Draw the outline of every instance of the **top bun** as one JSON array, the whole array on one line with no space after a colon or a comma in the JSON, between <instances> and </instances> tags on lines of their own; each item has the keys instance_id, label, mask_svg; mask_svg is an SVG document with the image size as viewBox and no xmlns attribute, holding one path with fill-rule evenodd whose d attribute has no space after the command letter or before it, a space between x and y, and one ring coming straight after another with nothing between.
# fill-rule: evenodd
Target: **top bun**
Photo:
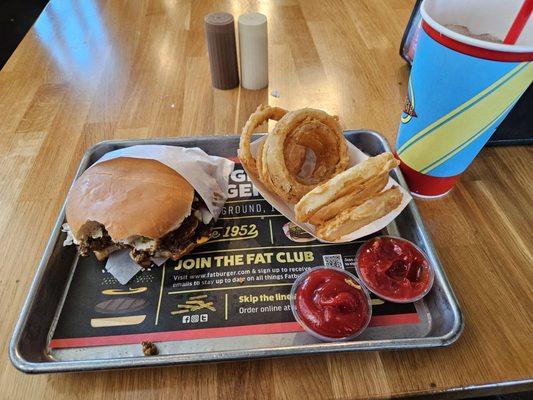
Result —
<instances>
[{"instance_id":1,"label":"top bun","mask_svg":"<svg viewBox=\"0 0 533 400\"><path fill-rule=\"evenodd\" d=\"M137 236L157 239L178 228L186 217L190 215L195 190L180 174L160 162L153 160L121 157L99 163L90 167L75 182L68 195L66 207L66 218L74 237L78 240L84 239L99 228L98 224L103 225L114 242L119 242Z\"/></svg>"}]
</instances>

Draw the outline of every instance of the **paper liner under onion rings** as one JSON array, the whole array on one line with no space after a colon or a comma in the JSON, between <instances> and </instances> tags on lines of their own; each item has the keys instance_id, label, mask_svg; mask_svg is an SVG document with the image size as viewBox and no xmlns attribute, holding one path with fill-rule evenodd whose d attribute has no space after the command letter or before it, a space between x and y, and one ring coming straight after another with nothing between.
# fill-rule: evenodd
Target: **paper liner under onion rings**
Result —
<instances>
[{"instance_id":1,"label":"paper liner under onion rings","mask_svg":"<svg viewBox=\"0 0 533 400\"><path fill-rule=\"evenodd\" d=\"M409 193L390 178L389 171L398 165L392 154L386 153L370 158L341 136L341 144L337 147L337 129L341 130L337 119L319 110L311 110L321 118L309 118L310 108L287 113L278 121L272 132L250 144L248 140L254 129L262 123L257 112L267 115L275 115L267 106L260 106L245 128L247 137L241 138L241 148L239 152L243 166L253 184L268 202L294 223L321 241L338 243L351 241L383 229L405 208L411 199ZM347 166L342 166L344 158Z\"/></svg>"}]
</instances>

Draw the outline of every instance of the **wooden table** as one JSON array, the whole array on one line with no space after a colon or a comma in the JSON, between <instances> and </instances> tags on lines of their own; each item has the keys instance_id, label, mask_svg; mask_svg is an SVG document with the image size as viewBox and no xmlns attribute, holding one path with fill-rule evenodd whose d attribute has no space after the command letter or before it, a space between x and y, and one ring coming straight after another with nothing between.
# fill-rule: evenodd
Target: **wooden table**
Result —
<instances>
[{"instance_id":1,"label":"wooden table","mask_svg":"<svg viewBox=\"0 0 533 400\"><path fill-rule=\"evenodd\" d=\"M14 369L7 359L8 341L38 261L83 152L91 145L105 139L236 133L258 104L267 103L293 109L311 105L339 115L345 127L376 129L394 143L409 72L397 49L413 3L405 0L328 2L318 1L134 1L52 0L0 73L0 205L0 279L1 351L0 388L2 398L114 398L141 399L173 397L194 398L299 398L312 397L335 398L380 397L420 394L480 386L519 384L522 389L531 385L533 373L532 300L533 187L531 183L532 147L490 148L483 150L452 193L444 199L417 203L464 313L467 327L459 341L447 349L327 355L157 369L27 377ZM203 15L223 9L236 15L255 10L268 15L270 36L270 87L260 91L212 89L203 30ZM280 92L279 99L268 95L274 88Z\"/></svg>"}]
</instances>

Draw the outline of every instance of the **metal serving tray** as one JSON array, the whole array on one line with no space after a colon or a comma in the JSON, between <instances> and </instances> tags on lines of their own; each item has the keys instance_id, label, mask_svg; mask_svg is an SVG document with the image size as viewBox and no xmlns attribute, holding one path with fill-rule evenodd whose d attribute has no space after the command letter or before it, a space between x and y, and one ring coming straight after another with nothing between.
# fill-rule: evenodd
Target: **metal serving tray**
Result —
<instances>
[{"instance_id":1,"label":"metal serving tray","mask_svg":"<svg viewBox=\"0 0 533 400\"><path fill-rule=\"evenodd\" d=\"M53 349L50 344L77 266L85 261L78 257L73 246L63 247L64 234L60 230L66 214L63 206L38 268L12 337L9 350L10 359L16 368L27 373L40 373L97 370L119 368L145 367L305 354L370 350L392 350L448 346L458 339L463 329L463 319L460 309L428 235L414 201L382 232L403 237L412 241L425 251L435 271L435 280L433 288L425 298L415 304L420 320L418 325L402 325L383 328L370 328L355 340L346 342L322 343L302 332L232 336L213 339L175 340L157 342L160 355L147 357L142 355L139 344L129 344ZM227 157L235 157L239 136L217 136L213 137L172 138L137 140L106 141L95 145L86 152L77 171L76 177L107 152L121 148L141 144L161 144L203 148L207 153ZM385 139L375 132L363 130L345 132L346 138L356 146L369 155L376 155L390 149ZM391 174L399 183L405 186L405 181L397 168Z\"/></svg>"}]
</instances>

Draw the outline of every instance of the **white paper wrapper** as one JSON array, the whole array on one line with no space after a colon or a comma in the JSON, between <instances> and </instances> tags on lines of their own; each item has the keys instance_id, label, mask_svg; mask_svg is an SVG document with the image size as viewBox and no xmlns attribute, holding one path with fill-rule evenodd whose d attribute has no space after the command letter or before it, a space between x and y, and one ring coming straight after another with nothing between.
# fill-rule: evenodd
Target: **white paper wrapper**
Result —
<instances>
[{"instance_id":1,"label":"white paper wrapper","mask_svg":"<svg viewBox=\"0 0 533 400\"><path fill-rule=\"evenodd\" d=\"M98 163L115 158L124 157L157 160L180 174L193 186L195 190L202 198L213 217L217 219L227 198L229 177L234 167L234 163L226 158L209 155L199 148L187 148L175 146L157 145L137 145L107 153L95 163Z\"/></svg>"},{"instance_id":2,"label":"white paper wrapper","mask_svg":"<svg viewBox=\"0 0 533 400\"><path fill-rule=\"evenodd\" d=\"M174 146L156 145L137 145L107 153L94 164L121 157L157 160L182 175L191 185L204 201L211 215L216 220L219 216L228 195L228 185L229 177L234 167L234 163L226 158L209 155L199 148L187 148ZM105 268L111 274L122 284L128 283L142 268L131 259L128 251L115 252L109 256ZM166 259L159 257L151 259L158 266L164 263ZM207 218L203 217L205 223L209 222L211 218L207 214Z\"/></svg>"},{"instance_id":3,"label":"white paper wrapper","mask_svg":"<svg viewBox=\"0 0 533 400\"><path fill-rule=\"evenodd\" d=\"M111 253L107 260L105 268L120 284L124 285L128 283L134 276L142 270L142 267L140 266L132 260L129 254L129 250L121 250Z\"/></svg>"},{"instance_id":4,"label":"white paper wrapper","mask_svg":"<svg viewBox=\"0 0 533 400\"><path fill-rule=\"evenodd\" d=\"M315 233L316 229L314 225L306 223L297 222L295 218L294 206L268 190L261 182L246 171L249 178L264 198L287 218L300 227L321 241L328 243L340 243L349 242L371 234L384 228L396 218L412 199L411 195L393 179L390 177L385 189L387 189L393 186L398 186L402 194L402 202L398 207L385 216L376 220L372 223L365 226L349 234L345 235L335 242L328 242L316 237ZM348 141L347 143L349 156L350 155L349 168L365 160L368 156ZM252 154L255 158L259 144L267 138L263 137L251 143L250 148Z\"/></svg>"}]
</instances>

